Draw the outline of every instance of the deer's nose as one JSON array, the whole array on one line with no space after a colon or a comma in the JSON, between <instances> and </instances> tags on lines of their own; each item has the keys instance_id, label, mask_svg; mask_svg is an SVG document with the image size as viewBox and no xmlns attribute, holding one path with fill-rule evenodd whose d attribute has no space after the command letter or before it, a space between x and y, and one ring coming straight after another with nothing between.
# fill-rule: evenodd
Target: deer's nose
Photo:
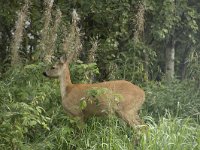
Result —
<instances>
[{"instance_id":1,"label":"deer's nose","mask_svg":"<svg viewBox=\"0 0 200 150\"><path fill-rule=\"evenodd\" d=\"M47 77L47 73L45 72L43 72L43 74L46 78Z\"/></svg>"}]
</instances>

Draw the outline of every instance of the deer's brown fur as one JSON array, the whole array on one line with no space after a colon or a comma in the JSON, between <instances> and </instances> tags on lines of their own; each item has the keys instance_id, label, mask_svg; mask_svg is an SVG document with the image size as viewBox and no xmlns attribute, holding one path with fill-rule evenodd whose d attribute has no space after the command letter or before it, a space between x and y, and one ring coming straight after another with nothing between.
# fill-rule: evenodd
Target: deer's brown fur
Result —
<instances>
[{"instance_id":1,"label":"deer's brown fur","mask_svg":"<svg viewBox=\"0 0 200 150\"><path fill-rule=\"evenodd\" d=\"M44 75L50 77L58 77L60 81L60 85L62 100L62 104L66 113L81 120L83 120L91 116L103 116L109 113L115 114L125 121L128 125L132 126L141 124L141 121L138 115L138 111L141 107L143 103L145 98L145 94L143 90L137 86L127 81L123 80L110 81L106 82L91 84L72 84L70 77L70 72L68 67L68 63L64 60L62 58L60 62L50 69L44 72ZM103 89L107 89L106 92L103 92L95 97L88 96L88 91L95 89L99 90ZM88 104L83 108L80 107L80 103L84 100ZM92 102L92 98L96 99L99 103ZM119 100L114 100L117 98Z\"/></svg>"}]
</instances>

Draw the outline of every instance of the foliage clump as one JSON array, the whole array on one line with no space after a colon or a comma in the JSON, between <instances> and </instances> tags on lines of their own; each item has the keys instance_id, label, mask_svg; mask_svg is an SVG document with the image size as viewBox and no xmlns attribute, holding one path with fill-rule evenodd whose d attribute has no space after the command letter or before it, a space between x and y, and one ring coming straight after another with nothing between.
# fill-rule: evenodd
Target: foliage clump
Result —
<instances>
[{"instance_id":1,"label":"foliage clump","mask_svg":"<svg viewBox=\"0 0 200 150\"><path fill-rule=\"evenodd\" d=\"M59 84L57 80L51 80L47 79L42 76L42 71L46 68L46 64L40 63L41 64L27 65L20 69L12 70L8 71L4 78L0 83L0 104L0 133L1 137L0 141L2 149L80 149L78 148L87 149L148 149L153 150L157 148L160 149L164 144L166 149L176 149L189 148L198 149L200 135L199 124L199 117L198 113L199 107L199 93L192 89L195 84L181 83L177 81L170 83L149 83L146 87L147 98L146 99L146 104L141 111L141 115L143 119L148 126L148 130L144 132L138 133L129 127L121 120L112 116L105 118L92 118L87 121L81 133L74 119L68 117L64 112L61 103ZM88 91L90 95L97 95L102 93L102 91L91 90L93 91ZM76 76L75 69L71 65L72 75ZM87 78L83 78L82 80L87 80ZM89 70L92 72L96 70Z\"/></svg>"},{"instance_id":2,"label":"foliage clump","mask_svg":"<svg viewBox=\"0 0 200 150\"><path fill-rule=\"evenodd\" d=\"M45 0L43 5L38 1L34 1L32 6L25 0L25 4L18 16L15 27L14 36L10 34L14 25L12 16L21 4L20 0L11 5L9 1L0 1L2 8L1 21L2 29L0 33L0 69L4 71L0 73L0 149L32 149L36 150L47 149L57 150L68 149L128 149L142 149L146 150L175 149L179 150L186 149L200 149L200 98L199 87L200 83L199 50L198 40L199 36L199 2L183 0L179 2L166 0L160 1L84 1L68 2L62 1ZM140 113L148 129L142 132L128 127L124 122L113 116L106 118L97 118L93 117L87 120L85 128L80 131L76 120L67 116L64 112L62 107L58 80L50 80L43 77L42 73L49 65L40 62L42 57L48 64L56 56L64 52L70 60L75 58L77 62L69 64L73 83L90 83L105 80L124 79L136 83L145 89L146 95L146 101ZM166 63L164 54L172 43L176 51L175 66L175 74L177 78L171 81L165 80L163 76ZM97 104L96 97L109 92L102 89L93 89L88 91L89 102L92 97ZM11 66L26 62L21 68L15 67L11 69L6 66L8 56L11 56ZM70 16L72 10L71 6L76 7L82 18L81 20L74 9L71 20ZM84 109L87 105L83 99L80 107ZM42 14L44 9L44 19L40 20ZM91 38L99 40L90 43ZM120 100L120 95L116 95L116 100ZM84 61L77 60L80 56ZM28 19L28 26L24 21ZM57 3L56 10L53 4ZM69 25L69 31L65 28ZM86 33L83 37L82 31ZM12 38L11 46L9 46Z\"/></svg>"}]
</instances>

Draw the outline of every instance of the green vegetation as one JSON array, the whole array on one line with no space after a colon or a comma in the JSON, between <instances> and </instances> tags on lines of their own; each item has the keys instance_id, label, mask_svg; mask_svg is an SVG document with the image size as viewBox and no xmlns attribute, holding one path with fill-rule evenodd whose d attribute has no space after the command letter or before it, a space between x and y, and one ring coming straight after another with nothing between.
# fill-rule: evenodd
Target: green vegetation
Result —
<instances>
[{"instance_id":1,"label":"green vegetation","mask_svg":"<svg viewBox=\"0 0 200 150\"><path fill-rule=\"evenodd\" d=\"M148 126L148 130L139 132L129 127L121 120L113 116L106 118L92 118L88 120L84 129L80 132L75 120L66 116L61 105L59 85L57 80L49 80L42 76L42 72L45 68L45 64L26 65L22 68L13 70L7 72L0 83L0 98L1 96L0 115L1 120L0 129L0 141L2 149L75 149L145 149L153 150L158 149L186 149L199 149L200 135L199 115L200 105L199 92L194 90L195 84L184 83L176 81L169 83L161 82L157 83L153 82L148 84L145 87L147 95L146 102L140 114L143 119ZM73 71L72 75L76 76Z\"/></svg>"},{"instance_id":2,"label":"green vegetation","mask_svg":"<svg viewBox=\"0 0 200 150\"><path fill-rule=\"evenodd\" d=\"M199 42L200 38L200 0L182 0L178 1L166 0L155 1L151 0L100 0L68 1L61 0L57 1L46 0L42 1L14 0L11 1L0 1L0 149L5 150L120 150L200 150L200 46ZM140 112L140 116L146 125L142 128L131 128L115 116L109 116L105 118L90 118L86 123L84 128L80 129L78 123L75 118L71 118L65 114L62 108L59 83L57 79L51 80L42 76L42 72L55 63L55 59L65 54L70 61L71 78L73 83L90 83L111 80L125 79L138 85L145 90L146 100ZM107 92L103 89L92 89L87 91L89 99L102 93ZM79 107L86 107L84 99ZM115 95L120 101L120 95Z\"/></svg>"}]
</instances>

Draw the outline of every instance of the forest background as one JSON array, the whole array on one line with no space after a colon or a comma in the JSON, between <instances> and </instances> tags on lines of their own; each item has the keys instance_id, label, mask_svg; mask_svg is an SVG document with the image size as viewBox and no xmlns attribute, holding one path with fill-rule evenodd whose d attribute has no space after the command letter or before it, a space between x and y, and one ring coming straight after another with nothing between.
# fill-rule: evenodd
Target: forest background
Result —
<instances>
[{"instance_id":1,"label":"forest background","mask_svg":"<svg viewBox=\"0 0 200 150\"><path fill-rule=\"evenodd\" d=\"M5 149L99 149L146 149L157 150L164 149L181 150L200 149L200 43L200 0L194 0L84 0L76 0L72 1L66 0L0 0L0 127L0 148ZM54 63L61 55L65 54L70 57L74 51L73 61L70 65L71 74L73 83L88 83L124 79L138 85L146 91L146 101L139 114L148 127L148 131L142 132L135 131L114 116L107 118L92 118L88 120L84 129L80 132L74 120L66 116L62 108L58 81L44 78L42 72Z\"/></svg>"}]
</instances>

